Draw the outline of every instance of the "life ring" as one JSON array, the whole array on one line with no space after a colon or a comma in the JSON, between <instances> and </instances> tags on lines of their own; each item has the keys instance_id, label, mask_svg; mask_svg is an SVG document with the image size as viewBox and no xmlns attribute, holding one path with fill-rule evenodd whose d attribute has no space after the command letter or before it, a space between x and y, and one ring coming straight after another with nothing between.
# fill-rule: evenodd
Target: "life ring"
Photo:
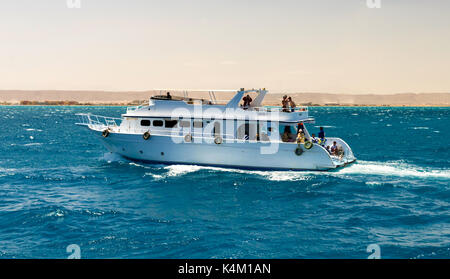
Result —
<instances>
[{"instance_id":1,"label":"life ring","mask_svg":"<svg viewBox=\"0 0 450 279\"><path fill-rule=\"evenodd\" d=\"M189 143L192 142L192 135L188 134L184 137L185 142Z\"/></svg>"},{"instance_id":2,"label":"life ring","mask_svg":"<svg viewBox=\"0 0 450 279\"><path fill-rule=\"evenodd\" d=\"M223 143L223 139L219 136L216 136L214 140L215 144L219 145Z\"/></svg>"},{"instance_id":3,"label":"life ring","mask_svg":"<svg viewBox=\"0 0 450 279\"><path fill-rule=\"evenodd\" d=\"M108 129L107 129L103 131L102 134L103 137L106 138L108 137L110 133Z\"/></svg>"},{"instance_id":4,"label":"life ring","mask_svg":"<svg viewBox=\"0 0 450 279\"><path fill-rule=\"evenodd\" d=\"M301 156L302 155L304 151L303 150L299 145L295 150L295 153L297 156Z\"/></svg>"},{"instance_id":5,"label":"life ring","mask_svg":"<svg viewBox=\"0 0 450 279\"><path fill-rule=\"evenodd\" d=\"M148 131L143 134L143 139L146 140L150 139L151 135L149 131Z\"/></svg>"},{"instance_id":6,"label":"life ring","mask_svg":"<svg viewBox=\"0 0 450 279\"><path fill-rule=\"evenodd\" d=\"M313 147L313 143L309 141L307 141L304 143L305 149L307 149L308 150L312 148Z\"/></svg>"}]
</instances>

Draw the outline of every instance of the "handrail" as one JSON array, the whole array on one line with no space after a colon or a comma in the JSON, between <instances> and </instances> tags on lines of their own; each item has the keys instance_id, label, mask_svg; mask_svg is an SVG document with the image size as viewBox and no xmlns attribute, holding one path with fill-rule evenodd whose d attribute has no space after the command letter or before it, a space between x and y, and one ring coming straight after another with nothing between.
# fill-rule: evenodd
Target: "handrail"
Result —
<instances>
[{"instance_id":1,"label":"handrail","mask_svg":"<svg viewBox=\"0 0 450 279\"><path fill-rule=\"evenodd\" d=\"M274 112L278 111L285 112L289 113L293 111L291 110L294 109L294 112L308 112L308 108L307 106L303 106L292 108L286 108L284 109L280 106L266 106L262 107L250 107L250 109L255 109L261 111L265 111L269 112L274 111ZM282 111L285 110L287 111Z\"/></svg>"},{"instance_id":2,"label":"handrail","mask_svg":"<svg viewBox=\"0 0 450 279\"><path fill-rule=\"evenodd\" d=\"M108 117L86 113L80 113L75 115L79 117L80 122L76 123L76 125L87 126L101 128L119 127L121 123L122 119L118 118Z\"/></svg>"},{"instance_id":3,"label":"handrail","mask_svg":"<svg viewBox=\"0 0 450 279\"><path fill-rule=\"evenodd\" d=\"M148 102L145 102L137 106L135 106L127 107L127 112L130 112L138 110L144 107L149 105Z\"/></svg>"}]
</instances>

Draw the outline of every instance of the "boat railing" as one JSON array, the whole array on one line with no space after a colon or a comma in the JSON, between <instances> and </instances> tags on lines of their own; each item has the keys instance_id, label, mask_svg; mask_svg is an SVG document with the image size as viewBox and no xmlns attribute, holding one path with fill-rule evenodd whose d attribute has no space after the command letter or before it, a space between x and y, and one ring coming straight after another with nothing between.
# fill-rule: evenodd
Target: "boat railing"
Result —
<instances>
[{"instance_id":1,"label":"boat railing","mask_svg":"<svg viewBox=\"0 0 450 279\"><path fill-rule=\"evenodd\" d=\"M90 114L84 113L79 113L81 114L76 114L78 117L79 121L76 125L86 126L99 130L107 128L112 128L119 127L121 123L122 119L118 118L108 117Z\"/></svg>"},{"instance_id":2,"label":"boat railing","mask_svg":"<svg viewBox=\"0 0 450 279\"><path fill-rule=\"evenodd\" d=\"M280 106L265 106L261 107L251 107L251 109L259 111L272 112L284 112L288 113L295 112L308 112L308 107L304 106L292 108L283 108Z\"/></svg>"},{"instance_id":3,"label":"boat railing","mask_svg":"<svg viewBox=\"0 0 450 279\"><path fill-rule=\"evenodd\" d=\"M146 106L148 106L148 103L143 103L143 104L136 106L127 107L127 113L136 111L141 109Z\"/></svg>"}]
</instances>

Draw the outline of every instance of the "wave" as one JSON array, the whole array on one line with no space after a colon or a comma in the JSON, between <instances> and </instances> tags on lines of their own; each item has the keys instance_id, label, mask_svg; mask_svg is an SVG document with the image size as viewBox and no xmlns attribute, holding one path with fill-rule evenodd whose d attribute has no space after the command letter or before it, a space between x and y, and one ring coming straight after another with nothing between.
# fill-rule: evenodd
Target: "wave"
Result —
<instances>
[{"instance_id":1,"label":"wave","mask_svg":"<svg viewBox=\"0 0 450 279\"><path fill-rule=\"evenodd\" d=\"M450 169L430 169L408 164L401 162L380 162L360 161L349 166L333 171L326 172L320 171L266 171L246 170L227 168L212 167L191 165L173 165L162 167L166 172L162 174L146 173L146 175L150 175L156 179L164 179L170 177L175 177L182 176L201 171L206 171L225 172L241 174L254 175L259 176L271 181L302 181L311 179L314 176L330 176L343 178L353 175L365 175L389 177L433 178L442 179L450 179ZM378 183L374 182L373 185L378 185Z\"/></svg>"},{"instance_id":2,"label":"wave","mask_svg":"<svg viewBox=\"0 0 450 279\"><path fill-rule=\"evenodd\" d=\"M114 162L119 162L126 163L131 166L151 170L144 175L150 176L158 180L173 177L178 177L202 171L224 172L259 176L272 181L298 181L307 180L314 176L323 176L346 177L350 175L367 175L389 177L435 178L438 179L450 179L450 169L441 169L425 168L399 161L382 162L370 161L358 161L349 166L335 170L326 172L322 171L276 171L248 170L208 166L188 165L164 165L139 163L128 160L115 153L107 153L101 158L109 163Z\"/></svg>"},{"instance_id":3,"label":"wave","mask_svg":"<svg viewBox=\"0 0 450 279\"><path fill-rule=\"evenodd\" d=\"M450 179L450 169L438 169L424 168L417 166L400 162L380 162L360 161L345 168L338 170L335 174L356 174L371 175L388 176L405 177L428 178L441 178Z\"/></svg>"},{"instance_id":4,"label":"wave","mask_svg":"<svg viewBox=\"0 0 450 279\"><path fill-rule=\"evenodd\" d=\"M410 129L417 130L428 130L431 128L427 127L413 127Z\"/></svg>"},{"instance_id":5,"label":"wave","mask_svg":"<svg viewBox=\"0 0 450 279\"><path fill-rule=\"evenodd\" d=\"M105 161L109 163L118 162L126 162L127 160L120 155L116 153L113 153L109 152L111 153L106 153L99 159Z\"/></svg>"},{"instance_id":6,"label":"wave","mask_svg":"<svg viewBox=\"0 0 450 279\"><path fill-rule=\"evenodd\" d=\"M22 145L28 147L31 146L41 146L44 144L42 143L31 143L27 144Z\"/></svg>"}]
</instances>

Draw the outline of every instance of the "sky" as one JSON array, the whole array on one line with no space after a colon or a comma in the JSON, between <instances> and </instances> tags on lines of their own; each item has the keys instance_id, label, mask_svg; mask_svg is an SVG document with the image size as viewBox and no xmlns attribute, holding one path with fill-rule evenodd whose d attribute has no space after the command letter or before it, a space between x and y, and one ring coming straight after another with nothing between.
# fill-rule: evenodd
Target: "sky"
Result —
<instances>
[{"instance_id":1,"label":"sky","mask_svg":"<svg viewBox=\"0 0 450 279\"><path fill-rule=\"evenodd\" d=\"M81 6L69 8L68 1L76 4L77 0L0 0L0 90L85 90L138 91L163 88L182 89L215 89L266 88L273 92L316 92L362 94L385 94L411 92L450 92L450 0L368 0L381 3L380 8L369 8L366 0L121 0L80 0Z\"/></svg>"}]
</instances>

